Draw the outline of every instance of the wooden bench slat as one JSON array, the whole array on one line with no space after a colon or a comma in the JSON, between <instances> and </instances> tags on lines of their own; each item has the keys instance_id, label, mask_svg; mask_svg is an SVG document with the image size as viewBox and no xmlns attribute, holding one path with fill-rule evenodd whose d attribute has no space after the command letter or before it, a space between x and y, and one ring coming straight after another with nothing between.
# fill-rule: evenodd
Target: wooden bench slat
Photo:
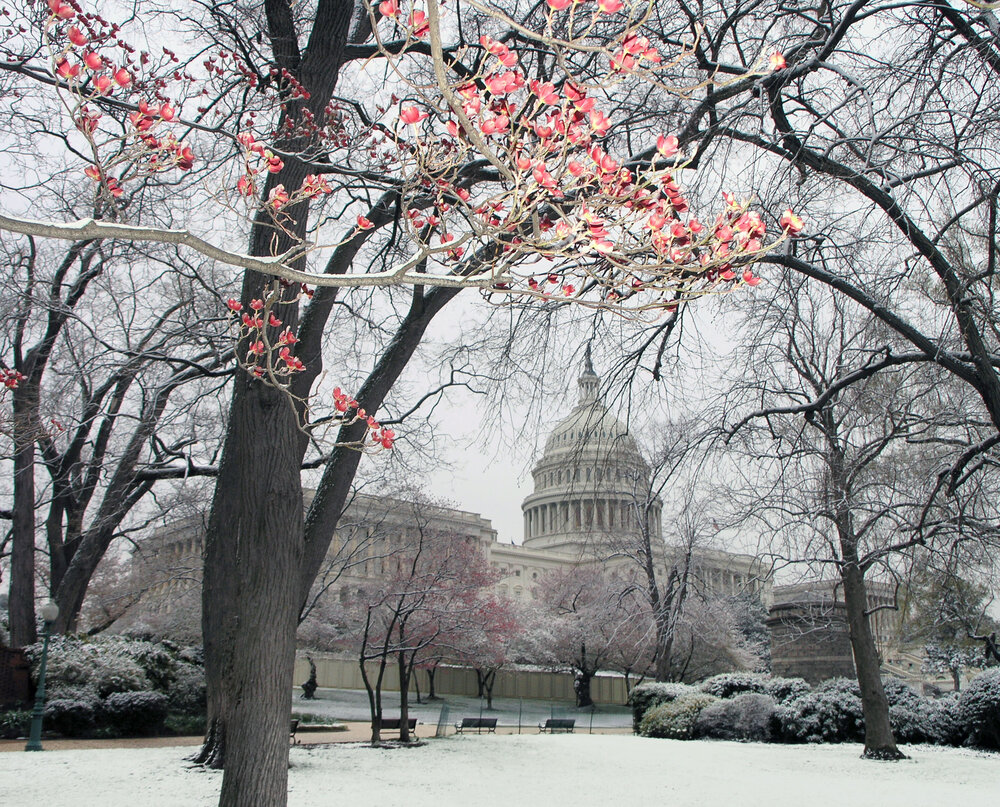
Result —
<instances>
[{"instance_id":1,"label":"wooden bench slat","mask_svg":"<svg viewBox=\"0 0 1000 807\"><path fill-rule=\"evenodd\" d=\"M568 733L573 733L575 728L575 719L561 718L549 718L543 724L539 724L539 731L553 733L557 731L564 731Z\"/></svg>"},{"instance_id":2,"label":"wooden bench slat","mask_svg":"<svg viewBox=\"0 0 1000 807\"><path fill-rule=\"evenodd\" d=\"M483 729L487 729L487 733L495 733L498 720L497 718L487 718L465 717L456 726L456 733L462 734L465 729L476 729L477 733L481 733Z\"/></svg>"},{"instance_id":3,"label":"wooden bench slat","mask_svg":"<svg viewBox=\"0 0 1000 807\"><path fill-rule=\"evenodd\" d=\"M390 731L401 732L401 719L397 717L395 718L383 718L380 727L380 731ZM416 732L417 718L408 718L407 722L409 730L413 737L416 737L415 730Z\"/></svg>"}]
</instances>

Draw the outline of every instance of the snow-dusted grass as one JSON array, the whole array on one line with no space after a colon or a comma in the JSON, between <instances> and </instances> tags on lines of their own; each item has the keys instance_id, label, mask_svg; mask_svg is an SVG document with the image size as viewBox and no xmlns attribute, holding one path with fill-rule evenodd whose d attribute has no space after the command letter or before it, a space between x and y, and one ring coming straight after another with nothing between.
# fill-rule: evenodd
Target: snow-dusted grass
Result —
<instances>
[{"instance_id":1,"label":"snow-dusted grass","mask_svg":"<svg viewBox=\"0 0 1000 807\"><path fill-rule=\"evenodd\" d=\"M458 736L411 749L373 749L355 744L291 749L290 807L375 804L438 807L465 805L573 805L670 805L674 807L868 807L933 807L1000 804L1000 755L927 746L906 748L912 759L896 763L861 761L859 745L789 746L719 742L685 742L610 735ZM202 807L216 804L222 774L187 766L183 758L192 749L164 748L156 749L61 751L0 754L0 790L9 804L87 807Z\"/></svg>"}]
</instances>

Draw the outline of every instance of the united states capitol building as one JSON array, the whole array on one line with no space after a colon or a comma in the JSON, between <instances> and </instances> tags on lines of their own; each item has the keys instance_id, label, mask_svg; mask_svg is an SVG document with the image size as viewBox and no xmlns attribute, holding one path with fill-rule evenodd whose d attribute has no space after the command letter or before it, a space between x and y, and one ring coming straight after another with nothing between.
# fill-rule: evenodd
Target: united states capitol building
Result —
<instances>
[{"instance_id":1,"label":"united states capitol building","mask_svg":"<svg viewBox=\"0 0 1000 807\"><path fill-rule=\"evenodd\" d=\"M534 586L548 573L596 563L613 572L635 564L624 549L647 530L655 559L664 575L683 553L663 540L661 500L649 493L651 469L627 428L606 408L599 395L600 380L592 368L589 353L580 379L578 404L554 427L533 470L533 491L523 502L523 539L521 544L500 542L490 521L473 512L398 498L360 494L353 496L341 518L316 586L345 601L353 591L372 584L388 573L395 550L405 547L417 529L430 530L479 544L492 566L500 573L496 592L520 602L535 597ZM172 618L186 619L190 626L200 610L200 584L205 515L196 515L167 524L153 535L144 557L157 570L135 614L169 632ZM696 546L689 560L689 579L699 595L707 598L747 595L771 604L772 586L769 574L753 556Z\"/></svg>"}]
</instances>

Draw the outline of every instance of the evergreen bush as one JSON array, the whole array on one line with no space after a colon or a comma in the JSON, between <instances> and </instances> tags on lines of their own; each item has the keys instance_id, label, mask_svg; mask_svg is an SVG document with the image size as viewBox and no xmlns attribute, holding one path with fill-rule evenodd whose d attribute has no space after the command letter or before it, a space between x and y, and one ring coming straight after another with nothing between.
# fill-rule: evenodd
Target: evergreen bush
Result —
<instances>
[{"instance_id":1,"label":"evergreen bush","mask_svg":"<svg viewBox=\"0 0 1000 807\"><path fill-rule=\"evenodd\" d=\"M142 667L134 660L127 655L119 652L96 653L94 667L90 677L90 683L97 692L100 697L104 698L116 693L149 690L151 684Z\"/></svg>"},{"instance_id":2,"label":"evergreen bush","mask_svg":"<svg viewBox=\"0 0 1000 807\"><path fill-rule=\"evenodd\" d=\"M784 704L810 692L812 688L804 679L796 677L794 678L772 677L765 682L764 692L779 703Z\"/></svg>"},{"instance_id":3,"label":"evergreen bush","mask_svg":"<svg viewBox=\"0 0 1000 807\"><path fill-rule=\"evenodd\" d=\"M864 724L860 697L852 691L850 687L842 684L846 679L840 679L829 686L822 685L813 691L797 698L777 709L776 714L781 739L787 742L834 743L859 741L863 739Z\"/></svg>"},{"instance_id":4,"label":"evergreen bush","mask_svg":"<svg viewBox=\"0 0 1000 807\"><path fill-rule=\"evenodd\" d=\"M633 720L633 732L639 733L642 719L648 710L656 706L670 702L683 695L697 692L696 688L680 683L669 683L649 682L634 687L629 695L628 703L632 710Z\"/></svg>"},{"instance_id":5,"label":"evergreen bush","mask_svg":"<svg viewBox=\"0 0 1000 807\"><path fill-rule=\"evenodd\" d=\"M961 716L959 693L953 693L929 702L934 706L931 716L931 731L933 742L944 745L960 746L966 742L969 736L969 731Z\"/></svg>"},{"instance_id":6,"label":"evergreen bush","mask_svg":"<svg viewBox=\"0 0 1000 807\"><path fill-rule=\"evenodd\" d=\"M151 691L129 691L110 694L103 703L106 726L113 727L123 735L145 735L156 734L162 731L167 712L168 698L163 693Z\"/></svg>"},{"instance_id":7,"label":"evergreen bush","mask_svg":"<svg viewBox=\"0 0 1000 807\"><path fill-rule=\"evenodd\" d=\"M31 710L21 709L12 709L0 713L0 739L17 739L27 737L29 731L32 714Z\"/></svg>"},{"instance_id":8,"label":"evergreen bush","mask_svg":"<svg viewBox=\"0 0 1000 807\"><path fill-rule=\"evenodd\" d=\"M195 714L190 714L170 712L164 720L163 728L165 733L176 736L204 736L206 732L207 720L205 713Z\"/></svg>"},{"instance_id":9,"label":"evergreen bush","mask_svg":"<svg viewBox=\"0 0 1000 807\"><path fill-rule=\"evenodd\" d=\"M201 649L181 648L168 641L157 642L120 636L77 638L59 636L50 642L46 681L51 707L46 712L44 728L66 736L115 736L156 733L163 730L166 716L171 712L183 724L204 723L205 684ZM26 649L36 677L41 654L41 643ZM189 725L183 725L183 733L190 733Z\"/></svg>"},{"instance_id":10,"label":"evergreen bush","mask_svg":"<svg viewBox=\"0 0 1000 807\"><path fill-rule=\"evenodd\" d=\"M702 691L719 698L728 699L747 692L756 693L766 693L769 676L757 673L736 672L716 675L703 681L698 688Z\"/></svg>"},{"instance_id":11,"label":"evergreen bush","mask_svg":"<svg viewBox=\"0 0 1000 807\"><path fill-rule=\"evenodd\" d=\"M968 732L969 741L974 745L1000 751L1000 667L995 667L984 671L974 678L960 694L958 699L960 718Z\"/></svg>"},{"instance_id":12,"label":"evergreen bush","mask_svg":"<svg viewBox=\"0 0 1000 807\"><path fill-rule=\"evenodd\" d=\"M190 713L203 712L206 706L206 682L203 668L187 662L179 662L175 668L172 682L165 690L169 699L170 709L174 711Z\"/></svg>"},{"instance_id":13,"label":"evergreen bush","mask_svg":"<svg viewBox=\"0 0 1000 807\"><path fill-rule=\"evenodd\" d=\"M898 678L886 677L883 681L883 687L889 707L904 706L917 709L926 699L908 684Z\"/></svg>"},{"instance_id":14,"label":"evergreen bush","mask_svg":"<svg viewBox=\"0 0 1000 807\"><path fill-rule=\"evenodd\" d=\"M769 742L774 738L777 704L770 696L752 692L746 692L731 699L721 700L706 707L698 714L694 726L694 736L712 739Z\"/></svg>"},{"instance_id":15,"label":"evergreen bush","mask_svg":"<svg viewBox=\"0 0 1000 807\"><path fill-rule=\"evenodd\" d=\"M688 739L692 737L696 719L702 710L719 700L710 694L695 691L683 695L671 701L649 709L641 720L639 733L643 736L649 737L679 739Z\"/></svg>"},{"instance_id":16,"label":"evergreen bush","mask_svg":"<svg viewBox=\"0 0 1000 807\"><path fill-rule=\"evenodd\" d=\"M95 699L78 699L54 698L46 702L43 719L43 725L46 731L51 731L67 737L74 737L86 735L94 728L96 720L100 717L100 703Z\"/></svg>"}]
</instances>

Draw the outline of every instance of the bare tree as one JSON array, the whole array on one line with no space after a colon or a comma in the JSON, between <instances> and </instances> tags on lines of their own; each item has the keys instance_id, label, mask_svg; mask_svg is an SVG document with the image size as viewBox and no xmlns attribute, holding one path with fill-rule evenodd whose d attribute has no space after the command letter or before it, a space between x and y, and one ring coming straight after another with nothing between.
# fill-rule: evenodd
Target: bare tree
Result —
<instances>
[{"instance_id":1,"label":"bare tree","mask_svg":"<svg viewBox=\"0 0 1000 807\"><path fill-rule=\"evenodd\" d=\"M61 606L54 630L73 630L90 580L113 540L121 536L127 518L158 482L210 473L212 429L195 426L194 415L209 408L215 391L227 381L232 353L225 324L210 314L218 298L167 265L171 256L116 249L107 244L79 242L63 254L24 240L9 242L11 270L3 291L12 309L11 330L4 334L2 363L19 377L11 393L13 409L12 547L10 613L14 641L30 640L34 632L35 542L40 527L44 532L49 562L45 572L51 597ZM123 286L115 271L126 262L134 264L133 277ZM39 470L47 476L48 483L38 487ZM160 306L160 296L173 302Z\"/></svg>"},{"instance_id":2,"label":"bare tree","mask_svg":"<svg viewBox=\"0 0 1000 807\"><path fill-rule=\"evenodd\" d=\"M777 564L806 563L821 574L830 568L842 587L850 637L865 714L865 756L897 759L880 672L880 658L873 633L866 579L875 576L892 581L907 559L923 545L939 545L955 538L943 520L937 532L920 529L930 476L922 472L928 451L964 437L965 417L952 409L951 391L932 366L907 365L849 384L842 383L878 360L886 333L883 327L831 292L789 275L770 304L761 304L750 314L758 324L754 337L756 350L740 368L744 376L736 383L742 399L730 398L732 430L742 440L743 456L772 469L742 506L776 535L768 551Z\"/></svg>"}]
</instances>

